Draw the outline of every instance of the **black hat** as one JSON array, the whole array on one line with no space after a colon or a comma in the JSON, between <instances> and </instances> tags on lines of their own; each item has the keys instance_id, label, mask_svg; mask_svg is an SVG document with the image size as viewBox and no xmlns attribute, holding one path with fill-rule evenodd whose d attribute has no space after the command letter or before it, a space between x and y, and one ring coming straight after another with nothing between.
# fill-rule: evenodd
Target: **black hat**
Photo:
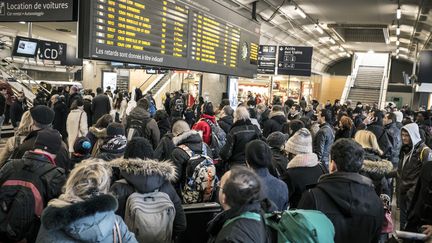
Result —
<instances>
[{"instance_id":1,"label":"black hat","mask_svg":"<svg viewBox=\"0 0 432 243\"><path fill-rule=\"evenodd\" d=\"M133 137L128 143L126 149L124 153L124 158L127 159L131 158L131 159L135 158L144 159L153 159L154 157L154 152L152 144L145 138L141 137Z\"/></svg>"},{"instance_id":2,"label":"black hat","mask_svg":"<svg viewBox=\"0 0 432 243\"><path fill-rule=\"evenodd\" d=\"M49 153L53 154L57 154L62 145L62 139L60 133L56 130L49 128L41 130L37 133L37 135L36 140L34 144L34 149L40 149Z\"/></svg>"},{"instance_id":3,"label":"black hat","mask_svg":"<svg viewBox=\"0 0 432 243\"><path fill-rule=\"evenodd\" d=\"M278 131L275 132L271 133L267 138L267 142L270 147L274 148L278 148L278 149L282 148L283 144L284 146L289 137L288 135Z\"/></svg>"},{"instance_id":4,"label":"black hat","mask_svg":"<svg viewBox=\"0 0 432 243\"><path fill-rule=\"evenodd\" d=\"M75 153L81 154L82 155L86 155L90 153L92 148L92 146L91 142L88 138L84 137L80 137L78 138L77 138L74 144L74 146L73 148Z\"/></svg>"},{"instance_id":5,"label":"black hat","mask_svg":"<svg viewBox=\"0 0 432 243\"><path fill-rule=\"evenodd\" d=\"M30 113L33 120L40 124L45 125L49 125L53 122L55 114L53 110L48 107L44 105L38 105L30 109Z\"/></svg>"},{"instance_id":6,"label":"black hat","mask_svg":"<svg viewBox=\"0 0 432 243\"><path fill-rule=\"evenodd\" d=\"M123 125L119 123L117 123L113 122L115 123L110 123L107 128L107 135L108 137L112 137L120 135L124 136L125 134L125 130Z\"/></svg>"},{"instance_id":7,"label":"black hat","mask_svg":"<svg viewBox=\"0 0 432 243\"><path fill-rule=\"evenodd\" d=\"M260 140L253 140L246 145L246 152L245 150L246 159L249 165L254 168L259 168L268 167L271 163L272 158L272 154L269 146L264 142Z\"/></svg>"}]
</instances>

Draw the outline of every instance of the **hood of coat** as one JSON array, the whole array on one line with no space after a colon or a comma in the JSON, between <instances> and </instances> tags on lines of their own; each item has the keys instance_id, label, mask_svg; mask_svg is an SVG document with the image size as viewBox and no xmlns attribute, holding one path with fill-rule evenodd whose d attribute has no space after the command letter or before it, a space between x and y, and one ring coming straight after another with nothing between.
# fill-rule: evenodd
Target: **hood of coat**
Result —
<instances>
[{"instance_id":1,"label":"hood of coat","mask_svg":"<svg viewBox=\"0 0 432 243\"><path fill-rule=\"evenodd\" d=\"M175 146L182 144L189 143L201 143L202 141L202 131L191 130L186 132L185 132L173 138L173 140L172 140Z\"/></svg>"},{"instance_id":2,"label":"hood of coat","mask_svg":"<svg viewBox=\"0 0 432 243\"><path fill-rule=\"evenodd\" d=\"M289 161L287 168L309 167L314 167L319 164L317 155L315 153L311 153L309 154L299 154L294 157L291 161Z\"/></svg>"},{"instance_id":3,"label":"hood of coat","mask_svg":"<svg viewBox=\"0 0 432 243\"><path fill-rule=\"evenodd\" d=\"M143 193L151 192L161 187L164 183L168 182L175 181L177 177L175 166L169 161L144 160L140 159L118 159L111 162L112 167L118 167L123 178L137 189L138 192Z\"/></svg>"},{"instance_id":4,"label":"hood of coat","mask_svg":"<svg viewBox=\"0 0 432 243\"><path fill-rule=\"evenodd\" d=\"M375 204L375 202L369 198L364 198L360 196L372 191L374 196L375 194L374 188L372 180L357 173L340 172L336 172L331 174L327 174L320 177L317 187L336 205L343 215L349 217L356 214L361 214L369 211ZM346 190L348 186L351 190Z\"/></svg>"},{"instance_id":5,"label":"hood of coat","mask_svg":"<svg viewBox=\"0 0 432 243\"><path fill-rule=\"evenodd\" d=\"M391 172L393 168L393 164L390 161L386 160L367 160L365 159L362 166L361 171L369 174L373 174L383 176Z\"/></svg>"},{"instance_id":6,"label":"hood of coat","mask_svg":"<svg viewBox=\"0 0 432 243\"><path fill-rule=\"evenodd\" d=\"M221 118L220 118L219 122L223 122L231 126L233 123L233 117L231 116L225 116Z\"/></svg>"},{"instance_id":7,"label":"hood of coat","mask_svg":"<svg viewBox=\"0 0 432 243\"><path fill-rule=\"evenodd\" d=\"M150 113L146 110L143 108L139 106L137 106L130 112L129 116L134 118L137 119L147 119L151 117Z\"/></svg>"},{"instance_id":8,"label":"hood of coat","mask_svg":"<svg viewBox=\"0 0 432 243\"><path fill-rule=\"evenodd\" d=\"M269 116L270 119L274 120L280 124L284 124L287 123L287 119L284 113L285 112L279 111L277 112L271 112Z\"/></svg>"},{"instance_id":9,"label":"hood of coat","mask_svg":"<svg viewBox=\"0 0 432 243\"><path fill-rule=\"evenodd\" d=\"M107 136L107 129L105 128L100 129L93 126L89 128L89 132L91 132L96 138L101 139L106 138Z\"/></svg>"},{"instance_id":10,"label":"hood of coat","mask_svg":"<svg viewBox=\"0 0 432 243\"><path fill-rule=\"evenodd\" d=\"M417 124L413 123L409 124L408 124L402 127L402 129L408 132L412 142L412 147L413 147L418 144L421 140L420 134L419 132L419 128Z\"/></svg>"},{"instance_id":11,"label":"hood of coat","mask_svg":"<svg viewBox=\"0 0 432 243\"><path fill-rule=\"evenodd\" d=\"M201 117L201 119L207 119L214 123L215 125L216 121L216 117L215 116L205 115L207 114L202 114Z\"/></svg>"},{"instance_id":12,"label":"hood of coat","mask_svg":"<svg viewBox=\"0 0 432 243\"><path fill-rule=\"evenodd\" d=\"M58 199L55 200L59 203L54 202L50 203L50 206L45 209L42 216L42 224L48 231L53 230L62 230L66 234L77 241L90 242L100 242L111 235L116 218L114 212L118 206L116 198L110 195L101 195L82 202L69 204Z\"/></svg>"},{"instance_id":13,"label":"hood of coat","mask_svg":"<svg viewBox=\"0 0 432 243\"><path fill-rule=\"evenodd\" d=\"M85 95L84 94L83 99L86 100L92 101L93 97L90 95Z\"/></svg>"},{"instance_id":14,"label":"hood of coat","mask_svg":"<svg viewBox=\"0 0 432 243\"><path fill-rule=\"evenodd\" d=\"M285 113L283 111L279 111L273 112L272 110L269 114L269 119L279 116L282 116L286 119Z\"/></svg>"}]
</instances>

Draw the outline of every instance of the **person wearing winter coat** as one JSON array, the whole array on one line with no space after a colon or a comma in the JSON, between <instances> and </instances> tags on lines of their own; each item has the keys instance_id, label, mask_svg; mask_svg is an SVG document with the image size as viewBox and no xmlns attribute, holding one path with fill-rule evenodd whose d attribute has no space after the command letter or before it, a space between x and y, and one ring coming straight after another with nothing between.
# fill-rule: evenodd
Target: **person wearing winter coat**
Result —
<instances>
[{"instance_id":1,"label":"person wearing winter coat","mask_svg":"<svg viewBox=\"0 0 432 243\"><path fill-rule=\"evenodd\" d=\"M271 152L270 148L264 141L258 140L253 140L246 145L246 162L248 167L252 168L255 172L261 179L263 183L263 190L265 194L265 197L272 201L276 206L278 211L282 211L287 209L289 204L288 205L289 198L287 185L284 182L270 174L268 168L271 164Z\"/></svg>"},{"instance_id":2,"label":"person wearing winter coat","mask_svg":"<svg viewBox=\"0 0 432 243\"><path fill-rule=\"evenodd\" d=\"M395 169L396 168L399 161L399 157L401 146L402 148L401 133L401 129L397 127L396 119L397 119L395 114L393 113L387 113L384 118L383 121L385 129L389 137L392 144L391 158L390 159Z\"/></svg>"},{"instance_id":3,"label":"person wearing winter coat","mask_svg":"<svg viewBox=\"0 0 432 243\"><path fill-rule=\"evenodd\" d=\"M89 127L93 124L92 119L93 116L91 108L92 104L92 101L93 97L91 95L87 94L86 93L83 97L84 109L87 115L87 123Z\"/></svg>"},{"instance_id":4,"label":"person wearing winter coat","mask_svg":"<svg viewBox=\"0 0 432 243\"><path fill-rule=\"evenodd\" d=\"M99 119L94 126L89 127L89 131L85 137L89 138L92 146L91 154L93 158L99 152L100 148L100 147L103 143L104 139L107 137L107 133L106 129L110 123L111 124L113 121L112 115L106 114Z\"/></svg>"},{"instance_id":5,"label":"person wearing winter coat","mask_svg":"<svg viewBox=\"0 0 432 243\"><path fill-rule=\"evenodd\" d=\"M19 200L19 203L26 205L32 204L32 202L24 202L24 200L31 200L35 203L34 214L34 220L30 221L25 220L27 214L31 212L30 209L23 208L22 217L24 218L7 216L1 218L8 220L1 224L7 224L9 232L5 232L3 228L0 233L0 240L6 242L35 242L39 228L40 218L43 208L47 206L48 201L59 196L66 179L65 172L63 169L56 166L56 154L61 146L61 136L57 130L50 129L39 131L31 150L25 152L23 156L18 159L8 160L0 170L0 185L2 185L2 196L4 207L8 207L4 200ZM15 197L8 195L12 190L5 184L16 185L21 185L24 180L29 184L33 186L32 190L36 190L40 197L40 200L26 197L19 193ZM16 231L17 223L22 232Z\"/></svg>"},{"instance_id":6,"label":"person wearing winter coat","mask_svg":"<svg viewBox=\"0 0 432 243\"><path fill-rule=\"evenodd\" d=\"M257 105L257 119L260 125L261 129L263 129L265 124L269 118L269 115L271 111L265 104L262 103Z\"/></svg>"},{"instance_id":7,"label":"person wearing winter coat","mask_svg":"<svg viewBox=\"0 0 432 243\"><path fill-rule=\"evenodd\" d=\"M172 132L170 131L162 137L158 146L155 150L155 158L160 161L169 160L170 160L172 151L175 147L175 146L172 140L174 136Z\"/></svg>"},{"instance_id":8,"label":"person wearing winter coat","mask_svg":"<svg viewBox=\"0 0 432 243\"><path fill-rule=\"evenodd\" d=\"M210 235L209 243L242 242L264 243L268 242L266 226L260 214L270 211L270 208L262 207L262 196L264 189L260 179L254 172L244 167L237 167L224 174L220 182L219 201L224 211L215 216L213 220L209 222L207 231ZM242 217L248 215L248 218Z\"/></svg>"},{"instance_id":9,"label":"person wearing winter coat","mask_svg":"<svg viewBox=\"0 0 432 243\"><path fill-rule=\"evenodd\" d=\"M252 124L249 118L249 113L246 107L241 106L236 109L234 116L234 122L226 138L226 143L222 148L219 155L225 164L225 169L230 168L236 165L245 165L245 152L246 144L251 141L255 139L259 139L262 137L261 132L256 126Z\"/></svg>"},{"instance_id":10,"label":"person wearing winter coat","mask_svg":"<svg viewBox=\"0 0 432 243\"><path fill-rule=\"evenodd\" d=\"M10 107L10 116L11 122L13 127L16 128L18 127L21 120L24 112L28 110L28 108L24 93L22 92L18 92L17 97L13 102Z\"/></svg>"},{"instance_id":11,"label":"person wearing winter coat","mask_svg":"<svg viewBox=\"0 0 432 243\"><path fill-rule=\"evenodd\" d=\"M338 128L335 134L335 141L342 138L353 138L355 134L356 130L353 123L352 119L347 116L343 115L340 120L338 126Z\"/></svg>"},{"instance_id":12,"label":"person wearing winter coat","mask_svg":"<svg viewBox=\"0 0 432 243\"><path fill-rule=\"evenodd\" d=\"M348 242L353 243L378 242L380 236L384 218L384 211L383 204L379 196L375 192L372 180L359 174L361 168L363 163L364 150L358 143L351 139L340 139L334 143L331 149L331 153L330 174L321 176L316 187L304 192L297 208L304 209L318 210L325 214L333 223L335 230L335 243L344 243Z\"/></svg>"},{"instance_id":13,"label":"person wearing winter coat","mask_svg":"<svg viewBox=\"0 0 432 243\"><path fill-rule=\"evenodd\" d=\"M67 174L73 169L75 165L82 162L82 161L90 158L91 148L92 148L90 139L86 137L78 137L73 145L74 151L71 155L71 166L66 170Z\"/></svg>"},{"instance_id":14,"label":"person wearing winter coat","mask_svg":"<svg viewBox=\"0 0 432 243\"><path fill-rule=\"evenodd\" d=\"M160 132L160 136L161 138L166 134L171 131L171 125L168 113L166 111L162 110L157 110L155 115L154 118L157 123Z\"/></svg>"},{"instance_id":15,"label":"person wearing winter coat","mask_svg":"<svg viewBox=\"0 0 432 243\"><path fill-rule=\"evenodd\" d=\"M0 152L0 169L3 165L9 158L13 153L16 148L23 142L26 137L32 130L32 124L33 122L31 116L30 111L26 111L23 115L20 123L18 128L15 132L14 136L7 139L5 146Z\"/></svg>"},{"instance_id":16,"label":"person wearing winter coat","mask_svg":"<svg viewBox=\"0 0 432 243\"><path fill-rule=\"evenodd\" d=\"M202 109L203 113L200 118L198 122L192 127L193 130L200 131L202 132L203 140L206 144L210 146L211 144L211 134L212 132L210 124L210 122L217 126L214 110L213 104L210 102L206 102L205 104L204 102Z\"/></svg>"},{"instance_id":17,"label":"person wearing winter coat","mask_svg":"<svg viewBox=\"0 0 432 243\"><path fill-rule=\"evenodd\" d=\"M126 209L126 203L128 198L134 191L142 194L154 192L156 190L167 194L174 205L175 209L175 216L173 224L173 239L186 229L186 218L181 204L181 200L171 183L176 177L175 167L170 161L157 161L153 159L153 149L150 143L145 138L133 138L128 144L127 150L123 159L118 159L111 162L112 167L119 168L122 180L116 182L111 186L111 190L118 199L119 203L117 214L124 217Z\"/></svg>"},{"instance_id":18,"label":"person wearing winter coat","mask_svg":"<svg viewBox=\"0 0 432 243\"><path fill-rule=\"evenodd\" d=\"M313 151L318 157L318 160L328 169L330 157L330 149L334 142L335 136L333 129L330 124L331 120L331 110L324 109L319 112L318 116L318 120L320 127L314 138L313 143L314 144Z\"/></svg>"},{"instance_id":19,"label":"person wearing winter coat","mask_svg":"<svg viewBox=\"0 0 432 243\"><path fill-rule=\"evenodd\" d=\"M106 130L107 132L107 136L100 147L99 152L95 157L107 161L111 161L118 158L122 157L126 149L127 144L127 140L125 136L125 130L123 125L119 123L113 123L109 124Z\"/></svg>"},{"instance_id":20,"label":"person wearing winter coat","mask_svg":"<svg viewBox=\"0 0 432 243\"><path fill-rule=\"evenodd\" d=\"M228 134L233 124L233 119L234 119L233 115L234 111L229 105L227 105L223 107L220 114L220 118L218 121L219 126L224 130L226 134Z\"/></svg>"},{"instance_id":21,"label":"person wearing winter coat","mask_svg":"<svg viewBox=\"0 0 432 243\"><path fill-rule=\"evenodd\" d=\"M388 159L391 159L392 147L392 145L389 136L385 130L383 120L384 116L383 112L379 110L376 110L371 113L369 117L364 120L364 124L367 125L365 129L374 133L377 139L380 148L383 152L383 156Z\"/></svg>"},{"instance_id":22,"label":"person wearing winter coat","mask_svg":"<svg viewBox=\"0 0 432 243\"><path fill-rule=\"evenodd\" d=\"M101 242L105 243L120 242L124 242L137 243L134 234L129 232L128 228L120 216L114 215L118 205L116 198L109 194L110 180L111 172L106 167L106 163L98 160L88 160L82 162L73 169L66 183L64 192L60 197L49 202L47 207L43 212L41 219L42 222L36 242L38 243L71 242Z\"/></svg>"},{"instance_id":23,"label":"person wearing winter coat","mask_svg":"<svg viewBox=\"0 0 432 243\"><path fill-rule=\"evenodd\" d=\"M128 131L131 125L136 121L141 121L145 127L140 128L142 129L141 133L143 137L149 140L152 144L154 149L158 146L160 139L160 131L157 122L153 119L148 111L150 104L146 98L142 98L137 102L137 106L131 111L126 120L126 131ZM129 136L128 139L132 139Z\"/></svg>"},{"instance_id":24,"label":"person wearing winter coat","mask_svg":"<svg viewBox=\"0 0 432 243\"><path fill-rule=\"evenodd\" d=\"M189 148L195 154L205 154L207 151L207 155L212 158L213 156L210 149L203 141L201 133L195 130L191 130L189 126L186 122L182 120L177 120L173 125L172 132L174 136L172 140L175 147L172 151L170 160L174 163L176 170L177 180L173 183L177 191L183 186L186 181L185 175L186 171L187 162L189 161L190 157L185 149ZM181 195L180 191L177 192Z\"/></svg>"},{"instance_id":25,"label":"person wearing winter coat","mask_svg":"<svg viewBox=\"0 0 432 243\"><path fill-rule=\"evenodd\" d=\"M52 123L53 128L59 131L63 138L64 139L68 138L67 130L66 126L68 113L68 109L62 98L58 95L53 95L51 98L52 107L53 111L54 109L55 115L54 119Z\"/></svg>"},{"instance_id":26,"label":"person wearing winter coat","mask_svg":"<svg viewBox=\"0 0 432 243\"><path fill-rule=\"evenodd\" d=\"M277 178L279 178L285 173L288 163L288 158L286 153L285 152L285 144L288 139L288 135L280 132L272 132L267 138L267 144L270 146L272 155L272 164L270 169L270 173Z\"/></svg>"},{"instance_id":27,"label":"person wearing winter coat","mask_svg":"<svg viewBox=\"0 0 432 243\"><path fill-rule=\"evenodd\" d=\"M370 178L373 182L377 195L386 194L390 196L391 194L388 183L385 177L392 171L393 167L391 162L382 158L383 153L379 147L377 140L375 136L371 131L361 130L356 133L354 140L362 146L365 151L363 164L361 169L360 174L364 175Z\"/></svg>"},{"instance_id":28,"label":"person wearing winter coat","mask_svg":"<svg viewBox=\"0 0 432 243\"><path fill-rule=\"evenodd\" d=\"M284 124L288 123L288 121L283 110L281 106L277 105L276 105L274 106L273 106L272 110L269 115L269 119L264 123L263 132L263 136L266 137L273 132L277 131L281 132L284 125Z\"/></svg>"},{"instance_id":29,"label":"person wearing winter coat","mask_svg":"<svg viewBox=\"0 0 432 243\"><path fill-rule=\"evenodd\" d=\"M93 98L91 106L92 116L93 114L93 118L92 120L94 125L103 115L107 114L110 114L111 109L111 105L110 100L107 95L104 94L102 88L98 87L96 90L97 94L97 96Z\"/></svg>"},{"instance_id":30,"label":"person wearing winter coat","mask_svg":"<svg viewBox=\"0 0 432 243\"><path fill-rule=\"evenodd\" d=\"M79 93L79 89L78 87L74 85L75 86L71 86L69 94L70 94L68 99L66 101L67 109L70 110L72 109L72 104L78 100L82 100L81 94Z\"/></svg>"},{"instance_id":31,"label":"person wearing winter coat","mask_svg":"<svg viewBox=\"0 0 432 243\"><path fill-rule=\"evenodd\" d=\"M80 137L87 135L88 131L87 116L86 112L83 110L84 106L84 102L80 99L76 99L73 104L72 102L71 110L68 115L66 124L68 136L68 140L69 152L72 153L74 152L74 145L77 138Z\"/></svg>"},{"instance_id":32,"label":"person wearing winter coat","mask_svg":"<svg viewBox=\"0 0 432 243\"><path fill-rule=\"evenodd\" d=\"M426 146L424 142L421 139L418 125L415 123L411 123L404 126L401 131L402 145L400 156L400 160L398 164L398 173L397 187L400 211L400 228L404 228L409 208L413 200L415 189L423 164L432 159L432 152L430 148Z\"/></svg>"},{"instance_id":33,"label":"person wearing winter coat","mask_svg":"<svg viewBox=\"0 0 432 243\"><path fill-rule=\"evenodd\" d=\"M326 172L322 165L319 163L317 155L312 152L312 138L310 133L306 128L302 128L293 135L286 143L284 147L287 154L291 155L292 159L287 163L286 172L280 178L287 184L289 193L289 200L290 208L296 208L300 200L303 193L310 187L318 183L319 178Z\"/></svg>"}]
</instances>

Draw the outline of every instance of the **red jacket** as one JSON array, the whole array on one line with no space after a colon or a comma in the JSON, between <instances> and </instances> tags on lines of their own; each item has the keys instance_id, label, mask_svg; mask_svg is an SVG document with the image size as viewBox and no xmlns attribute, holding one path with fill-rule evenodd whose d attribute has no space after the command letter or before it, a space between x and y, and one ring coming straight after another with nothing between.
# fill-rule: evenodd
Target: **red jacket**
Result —
<instances>
[{"instance_id":1,"label":"red jacket","mask_svg":"<svg viewBox=\"0 0 432 243\"><path fill-rule=\"evenodd\" d=\"M210 146L211 144L211 129L210 125L204 120L207 119L214 124L216 124L216 120L215 116L210 116L202 113L201 118L192 128L194 130L203 132L203 140L206 144Z\"/></svg>"}]
</instances>

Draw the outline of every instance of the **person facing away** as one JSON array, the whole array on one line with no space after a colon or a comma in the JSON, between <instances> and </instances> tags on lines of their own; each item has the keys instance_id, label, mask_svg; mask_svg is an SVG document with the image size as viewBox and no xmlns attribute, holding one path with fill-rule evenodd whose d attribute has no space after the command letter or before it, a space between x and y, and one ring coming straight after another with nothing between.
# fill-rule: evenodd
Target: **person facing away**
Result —
<instances>
[{"instance_id":1,"label":"person facing away","mask_svg":"<svg viewBox=\"0 0 432 243\"><path fill-rule=\"evenodd\" d=\"M313 152L318 156L318 160L327 168L329 168L329 160L330 150L335 138L335 135L333 129L330 124L332 115L331 114L331 110L326 109L322 109L319 113L317 117L320 125L319 131L315 135Z\"/></svg>"},{"instance_id":2,"label":"person facing away","mask_svg":"<svg viewBox=\"0 0 432 243\"><path fill-rule=\"evenodd\" d=\"M400 154L400 160L398 166L398 190L397 188L400 211L400 228L404 228L409 208L411 204L420 172L424 163L432 159L432 152L430 148L426 146L424 142L421 139L418 125L415 123L411 123L404 126L401 130L402 146Z\"/></svg>"},{"instance_id":3,"label":"person facing away","mask_svg":"<svg viewBox=\"0 0 432 243\"><path fill-rule=\"evenodd\" d=\"M173 231L172 238L174 239L182 232L186 229L186 218L181 204L181 200L171 183L176 177L175 165L168 161L158 161L154 159L154 152L152 146L147 139L136 137L129 141L123 158L115 160L111 164L115 168L119 168L121 177L125 179L114 182L110 190L118 197L119 207L116 213L124 218L127 205L127 201L130 195L135 192L142 194L146 194L158 191L166 194L174 205L175 211L174 221L171 227ZM143 231L146 229L140 229Z\"/></svg>"},{"instance_id":4,"label":"person facing away","mask_svg":"<svg viewBox=\"0 0 432 243\"><path fill-rule=\"evenodd\" d=\"M287 168L288 162L287 154L285 152L285 143L286 143L288 139L288 135L280 132L272 132L267 138L267 144L270 146L272 154L272 164L270 172L274 177L280 178L285 172Z\"/></svg>"},{"instance_id":5,"label":"person facing away","mask_svg":"<svg viewBox=\"0 0 432 243\"><path fill-rule=\"evenodd\" d=\"M137 242L133 233L130 232L120 216L114 215L117 208L117 202L116 198L109 194L111 171L107 167L105 162L98 160L85 160L74 168L71 172L65 185L64 192L56 199L50 201L47 208L43 212L41 220L42 222L36 242L39 243L70 242L102 242L106 243L119 242L129 242L133 243Z\"/></svg>"},{"instance_id":6,"label":"person facing away","mask_svg":"<svg viewBox=\"0 0 432 243\"><path fill-rule=\"evenodd\" d=\"M225 105L222 109L220 114L220 118L218 122L219 126L224 130L226 134L228 134L233 124L233 119L234 119L233 115L234 111L229 105Z\"/></svg>"},{"instance_id":7,"label":"person facing away","mask_svg":"<svg viewBox=\"0 0 432 243\"><path fill-rule=\"evenodd\" d=\"M289 191L289 198L290 208L296 208L300 200L302 195L307 189L309 187L316 184L321 176L327 172L320 163L316 154L312 152L312 140L311 133L306 128L302 128L293 135L286 143L284 147L286 152L291 159L288 163L284 173L280 178L287 184Z\"/></svg>"},{"instance_id":8,"label":"person facing away","mask_svg":"<svg viewBox=\"0 0 432 243\"><path fill-rule=\"evenodd\" d=\"M261 132L256 126L252 124L250 120L249 113L246 107L241 106L236 109L234 116L234 122L226 138L226 142L220 151L220 155L222 159L228 168L237 165L245 165L245 152L246 144L251 141L255 139L259 139L262 137Z\"/></svg>"},{"instance_id":9,"label":"person facing away","mask_svg":"<svg viewBox=\"0 0 432 243\"><path fill-rule=\"evenodd\" d=\"M282 106L276 105L274 105L269 115L269 119L265 122L263 129L263 133L264 137L266 137L273 132L278 131L282 132L282 129L284 125L288 123L288 121L283 110Z\"/></svg>"},{"instance_id":10,"label":"person facing away","mask_svg":"<svg viewBox=\"0 0 432 243\"><path fill-rule=\"evenodd\" d=\"M395 114L396 113L391 112L386 114L383 120L384 126L392 144L392 148L391 155L390 159L395 169L396 168L399 161L399 157L401 146L402 148L401 134L401 130L402 129L397 126L397 118Z\"/></svg>"},{"instance_id":11,"label":"person facing away","mask_svg":"<svg viewBox=\"0 0 432 243\"><path fill-rule=\"evenodd\" d=\"M198 121L192 128L193 129L197 131L202 131L202 134L203 140L206 144L210 146L211 144L211 134L212 132L210 124L211 123L215 125L217 124L213 105L211 102L205 102L202 107L202 111L203 113Z\"/></svg>"},{"instance_id":12,"label":"person facing away","mask_svg":"<svg viewBox=\"0 0 432 243\"><path fill-rule=\"evenodd\" d=\"M10 110L10 114L11 122L14 128L16 128L18 127L24 112L28 110L28 108L24 93L21 91L22 92L18 92L17 97L13 102L11 105Z\"/></svg>"},{"instance_id":13,"label":"person facing away","mask_svg":"<svg viewBox=\"0 0 432 243\"><path fill-rule=\"evenodd\" d=\"M34 142L33 149L25 152L22 158L7 161L0 171L0 196L2 203L2 213L0 217L0 239L13 242L18 242L22 240L29 242L34 242L36 238L40 223L40 217L43 209L51 199L55 198L61 194L61 189L66 179L65 172L63 169L56 166L56 154L61 146L61 136L58 131L50 128L39 131Z\"/></svg>"},{"instance_id":14,"label":"person facing away","mask_svg":"<svg viewBox=\"0 0 432 243\"><path fill-rule=\"evenodd\" d=\"M110 114L111 108L110 100L107 95L104 94L102 88L98 87L100 88L96 88L97 96L93 98L92 102L91 109L93 116L93 124L95 124L99 119L101 117L106 114Z\"/></svg>"},{"instance_id":15,"label":"person facing away","mask_svg":"<svg viewBox=\"0 0 432 243\"><path fill-rule=\"evenodd\" d=\"M374 133L378 141L380 148L383 152L384 153L384 157L388 159L391 159L392 145L389 136L384 127L383 118L384 120L384 113L379 110L375 110L370 113L370 114L364 121L364 125L365 123L366 127L365 129Z\"/></svg>"},{"instance_id":16,"label":"person facing away","mask_svg":"<svg viewBox=\"0 0 432 243\"><path fill-rule=\"evenodd\" d=\"M68 108L66 104L64 102L62 97L57 94L52 96L50 100L52 105L51 106L55 114L54 120L53 120L52 124L53 128L59 131L62 136L64 140L68 137L66 125L67 121L68 112Z\"/></svg>"},{"instance_id":17,"label":"person facing away","mask_svg":"<svg viewBox=\"0 0 432 243\"><path fill-rule=\"evenodd\" d=\"M103 143L104 140L107 136L107 126L113 122L113 117L108 114L104 114L96 123L96 124L90 127L86 137L90 139L92 146L92 151L91 153L93 157L99 152L100 148L100 147Z\"/></svg>"},{"instance_id":18,"label":"person facing away","mask_svg":"<svg viewBox=\"0 0 432 243\"><path fill-rule=\"evenodd\" d=\"M361 175L359 173L363 163L364 151L360 144L351 139L344 138L335 142L331 149L330 174L320 177L317 185L303 194L298 206L299 209L305 209L318 210L324 213L332 222L335 228L335 243L357 243L378 242L381 232L384 216L383 203L376 193L371 179Z\"/></svg>"},{"instance_id":19,"label":"person facing away","mask_svg":"<svg viewBox=\"0 0 432 243\"><path fill-rule=\"evenodd\" d=\"M69 152L72 153L74 152L74 144L77 138L87 135L88 131L87 116L86 112L84 110L84 104L82 99L77 99L71 104L71 109L67 118L66 127L67 127L68 139Z\"/></svg>"},{"instance_id":20,"label":"person facing away","mask_svg":"<svg viewBox=\"0 0 432 243\"><path fill-rule=\"evenodd\" d=\"M260 214L268 211L268 208L262 208L263 192L262 184L260 178L251 170L243 166L238 166L227 172L223 175L220 184L218 197L224 212L219 213L213 220L209 222L207 231L210 235L209 243L242 242L266 243L267 239L266 226Z\"/></svg>"},{"instance_id":21,"label":"person facing away","mask_svg":"<svg viewBox=\"0 0 432 243\"><path fill-rule=\"evenodd\" d=\"M246 162L248 167L252 168L255 172L261 179L263 183L262 187L266 197L274 203L279 211L287 210L289 201L288 194L288 187L284 182L277 178L271 175L268 168L271 166L272 158L270 147L263 141L259 140L253 140L246 145Z\"/></svg>"}]
</instances>

